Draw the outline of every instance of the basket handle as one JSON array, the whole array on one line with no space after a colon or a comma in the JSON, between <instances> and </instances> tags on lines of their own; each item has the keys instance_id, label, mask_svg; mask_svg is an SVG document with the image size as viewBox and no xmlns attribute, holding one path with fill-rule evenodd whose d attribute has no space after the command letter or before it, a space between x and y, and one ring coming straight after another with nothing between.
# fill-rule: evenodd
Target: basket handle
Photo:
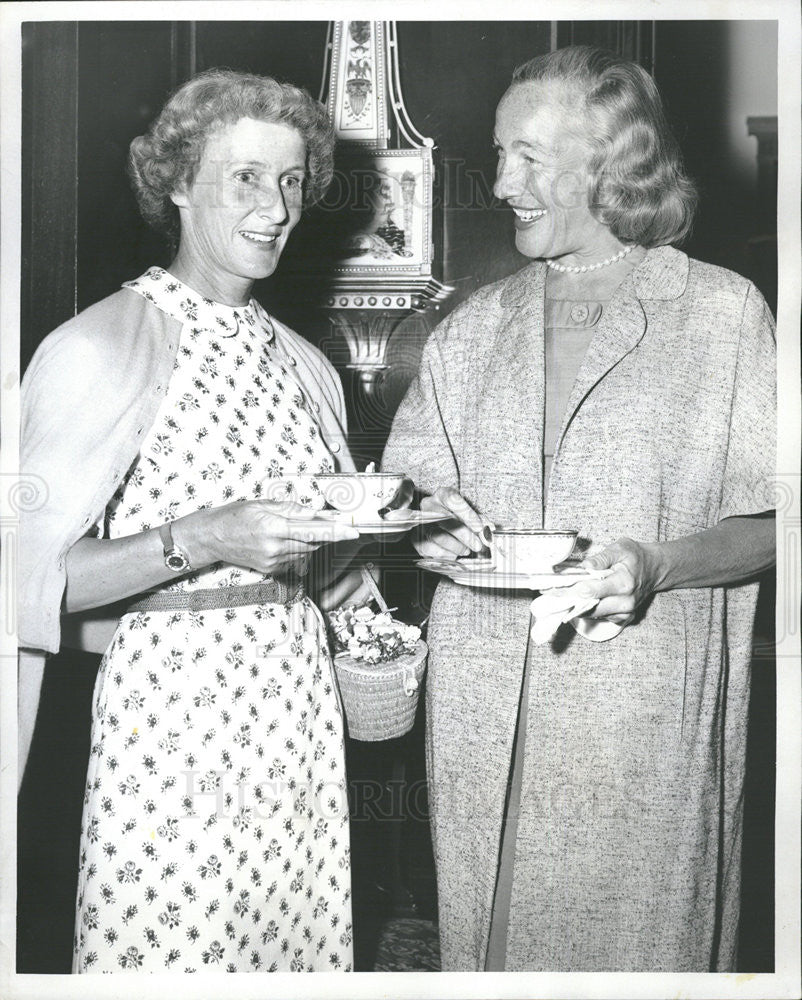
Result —
<instances>
[{"instance_id":1,"label":"basket handle","mask_svg":"<svg viewBox=\"0 0 802 1000\"><path fill-rule=\"evenodd\" d=\"M388 613L390 609L386 603L372 575L371 571L374 567L374 563L367 563L362 565L360 572L364 583L366 584L372 596L376 601L380 609L384 613Z\"/></svg>"}]
</instances>

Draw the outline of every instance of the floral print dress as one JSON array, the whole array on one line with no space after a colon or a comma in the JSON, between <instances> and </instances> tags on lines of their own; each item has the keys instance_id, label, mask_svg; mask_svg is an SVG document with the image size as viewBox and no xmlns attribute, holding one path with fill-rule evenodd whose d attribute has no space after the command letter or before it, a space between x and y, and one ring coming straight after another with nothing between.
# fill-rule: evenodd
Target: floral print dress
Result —
<instances>
[{"instance_id":1,"label":"floral print dress","mask_svg":"<svg viewBox=\"0 0 802 1000\"><path fill-rule=\"evenodd\" d=\"M266 603L199 611L145 611L125 614L101 663L94 693L91 746L82 825L73 972L350 970L352 962L349 842L342 721L320 614L307 598L286 605ZM153 268L127 286L184 323L169 389L137 458L108 507L98 531L109 538L130 535L205 507L269 495L270 480L334 470L308 400L292 373L292 360L277 349L269 318L255 300L238 309L204 299L162 269ZM266 579L254 571L218 564L165 584L163 591L246 585ZM316 505L313 484L291 498Z\"/></svg>"}]
</instances>

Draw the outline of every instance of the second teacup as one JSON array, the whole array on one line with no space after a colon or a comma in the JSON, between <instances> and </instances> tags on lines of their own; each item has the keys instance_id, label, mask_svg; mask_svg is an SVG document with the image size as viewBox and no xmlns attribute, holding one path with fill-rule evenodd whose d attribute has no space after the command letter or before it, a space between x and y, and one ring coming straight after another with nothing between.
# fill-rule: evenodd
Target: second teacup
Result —
<instances>
[{"instance_id":1,"label":"second teacup","mask_svg":"<svg viewBox=\"0 0 802 1000\"><path fill-rule=\"evenodd\" d=\"M528 574L551 572L553 566L567 558L573 549L579 532L571 529L557 530L522 527L523 528L497 528L492 531L491 553L494 570L511 573Z\"/></svg>"}]
</instances>

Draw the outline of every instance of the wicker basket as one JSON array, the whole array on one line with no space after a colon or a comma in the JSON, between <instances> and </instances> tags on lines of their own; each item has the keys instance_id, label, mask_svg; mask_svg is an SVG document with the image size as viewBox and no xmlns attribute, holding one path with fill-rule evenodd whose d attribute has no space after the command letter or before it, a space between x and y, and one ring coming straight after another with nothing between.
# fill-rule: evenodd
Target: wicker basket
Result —
<instances>
[{"instance_id":1,"label":"wicker basket","mask_svg":"<svg viewBox=\"0 0 802 1000\"><path fill-rule=\"evenodd\" d=\"M419 639L416 651L382 663L370 664L354 659L345 652L334 656L335 672L347 721L349 736L356 740L373 742L397 738L409 732L414 723L421 680L426 669L427 644Z\"/></svg>"}]
</instances>

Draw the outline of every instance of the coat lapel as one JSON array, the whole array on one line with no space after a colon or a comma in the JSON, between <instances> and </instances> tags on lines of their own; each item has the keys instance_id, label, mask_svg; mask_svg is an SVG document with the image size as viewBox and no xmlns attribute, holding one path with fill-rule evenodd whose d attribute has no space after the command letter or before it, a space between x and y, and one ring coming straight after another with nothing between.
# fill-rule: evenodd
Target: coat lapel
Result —
<instances>
[{"instance_id":1,"label":"coat lapel","mask_svg":"<svg viewBox=\"0 0 802 1000\"><path fill-rule=\"evenodd\" d=\"M571 391L562 422L555 451L558 452L564 435L581 403L603 377L640 342L646 328L646 318L642 305L636 296L630 275L618 290L615 296L604 311Z\"/></svg>"},{"instance_id":2,"label":"coat lapel","mask_svg":"<svg viewBox=\"0 0 802 1000\"><path fill-rule=\"evenodd\" d=\"M512 276L500 299L503 313L492 345L487 352L485 365L477 370L477 394L466 400L465 434L461 458L461 489L482 513L498 523L513 525L543 525L542 461L545 387L544 372L544 306L546 266L538 261ZM688 257L669 246L650 250L636 270L623 282L604 313L569 398L557 444L557 453L572 419L588 394L640 342L648 326L643 302L650 299L671 299L683 294L687 282Z\"/></svg>"},{"instance_id":3,"label":"coat lapel","mask_svg":"<svg viewBox=\"0 0 802 1000\"><path fill-rule=\"evenodd\" d=\"M526 268L512 278L501 299L504 312L493 343L488 352L484 373L479 374L478 391L467 425L471 429L463 451L467 466L471 467L475 496L482 512L498 523L509 525L540 525L542 521L542 451L544 384L543 360L544 354L543 326L545 266L538 264Z\"/></svg>"},{"instance_id":4,"label":"coat lapel","mask_svg":"<svg viewBox=\"0 0 802 1000\"><path fill-rule=\"evenodd\" d=\"M618 363L636 347L646 332L647 318L642 301L653 299L670 299L681 295L687 282L688 260L686 255L670 247L658 247L649 251L642 262L620 285L603 314L572 389L563 418L556 448L558 454L564 436L576 412L590 392Z\"/></svg>"}]
</instances>

